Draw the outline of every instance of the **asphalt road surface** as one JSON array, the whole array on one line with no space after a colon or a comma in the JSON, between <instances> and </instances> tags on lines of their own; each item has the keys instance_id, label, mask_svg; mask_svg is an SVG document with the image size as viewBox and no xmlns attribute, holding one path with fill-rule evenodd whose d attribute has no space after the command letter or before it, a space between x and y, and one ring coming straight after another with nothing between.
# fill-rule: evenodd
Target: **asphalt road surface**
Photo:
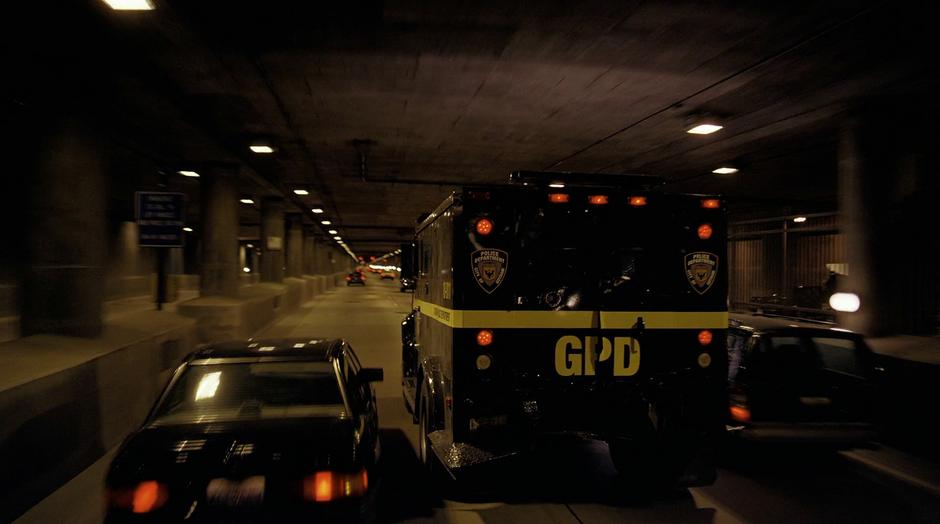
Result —
<instances>
[{"instance_id":1,"label":"asphalt road surface","mask_svg":"<svg viewBox=\"0 0 940 524\"><path fill-rule=\"evenodd\" d=\"M453 486L432 485L423 474L415 452L417 431L404 407L400 386L400 322L410 309L411 294L399 293L398 283L371 278L366 286L338 287L266 329L261 337L345 337L357 352L364 366L385 368L385 381L377 385L386 471L381 490L379 514L381 522L434 523L504 523L711 522L724 523L747 522L773 523L814 522L940 522L940 499L930 494L870 471L833 452L806 449L766 448L735 449L727 455L715 486L682 490L648 501L639 501L619 482L603 443L572 440L545 443L532 454L479 470L455 492ZM110 454L17 520L17 524L54 522L58 524L101 522L101 484Z\"/></svg>"}]
</instances>

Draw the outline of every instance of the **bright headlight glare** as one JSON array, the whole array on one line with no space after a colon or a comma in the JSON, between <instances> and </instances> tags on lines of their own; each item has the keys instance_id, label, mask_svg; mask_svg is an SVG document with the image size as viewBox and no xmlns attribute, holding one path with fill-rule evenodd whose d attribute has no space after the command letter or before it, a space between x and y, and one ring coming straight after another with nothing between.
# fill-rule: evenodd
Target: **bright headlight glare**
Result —
<instances>
[{"instance_id":1,"label":"bright headlight glare","mask_svg":"<svg viewBox=\"0 0 940 524\"><path fill-rule=\"evenodd\" d=\"M860 307L860 299L855 293L835 293L830 297L829 302L830 305L834 310L842 312L856 312Z\"/></svg>"}]
</instances>

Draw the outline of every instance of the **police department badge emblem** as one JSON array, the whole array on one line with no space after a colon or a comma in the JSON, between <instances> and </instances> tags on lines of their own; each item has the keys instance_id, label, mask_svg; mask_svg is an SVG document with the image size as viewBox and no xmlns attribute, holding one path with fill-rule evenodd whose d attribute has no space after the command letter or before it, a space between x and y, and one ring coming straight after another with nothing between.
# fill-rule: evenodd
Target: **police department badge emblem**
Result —
<instances>
[{"instance_id":1,"label":"police department badge emblem","mask_svg":"<svg viewBox=\"0 0 940 524\"><path fill-rule=\"evenodd\" d=\"M693 289L700 294L704 294L713 284L717 276L718 259L717 255L707 252L694 252L685 255L685 271L689 282Z\"/></svg>"},{"instance_id":2,"label":"police department badge emblem","mask_svg":"<svg viewBox=\"0 0 940 524\"><path fill-rule=\"evenodd\" d=\"M496 249L483 249L472 252L471 256L471 262L472 272L476 281L485 292L490 293L496 290L503 281L506 275L508 267L508 253L502 250Z\"/></svg>"}]
</instances>

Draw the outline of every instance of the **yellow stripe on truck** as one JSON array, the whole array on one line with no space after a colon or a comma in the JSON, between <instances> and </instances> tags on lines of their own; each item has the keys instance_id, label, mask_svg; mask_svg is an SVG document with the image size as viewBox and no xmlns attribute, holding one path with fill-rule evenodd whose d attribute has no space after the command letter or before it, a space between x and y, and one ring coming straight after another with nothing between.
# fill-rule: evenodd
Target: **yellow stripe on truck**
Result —
<instances>
[{"instance_id":1,"label":"yellow stripe on truck","mask_svg":"<svg viewBox=\"0 0 940 524\"><path fill-rule=\"evenodd\" d=\"M591 311L509 311L487 310L454 310L446 307L416 299L413 303L424 315L452 328L504 328L533 329L546 328L569 329L592 329L595 313ZM600 329L631 329L639 316L643 319L646 329L726 329L728 325L728 312L681 312L659 311L600 311Z\"/></svg>"}]
</instances>

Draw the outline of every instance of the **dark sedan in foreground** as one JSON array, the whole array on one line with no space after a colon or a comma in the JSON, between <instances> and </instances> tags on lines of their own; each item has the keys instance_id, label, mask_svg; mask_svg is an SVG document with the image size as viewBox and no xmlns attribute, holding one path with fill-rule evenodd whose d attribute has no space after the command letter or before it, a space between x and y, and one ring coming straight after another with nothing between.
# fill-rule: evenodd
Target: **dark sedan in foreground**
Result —
<instances>
[{"instance_id":1,"label":"dark sedan in foreground","mask_svg":"<svg viewBox=\"0 0 940 524\"><path fill-rule=\"evenodd\" d=\"M873 356L861 335L826 325L788 319L732 314L728 338L729 384L729 435L753 441L803 443L848 446L863 444L875 438L875 412L877 372Z\"/></svg>"},{"instance_id":2,"label":"dark sedan in foreground","mask_svg":"<svg viewBox=\"0 0 940 524\"><path fill-rule=\"evenodd\" d=\"M371 382L383 380L382 369L362 367L350 345L341 340L301 340L254 341L214 345L189 355L176 372L142 427L126 439L110 467L106 480L107 522L232 521L369 521L373 519L380 448L375 396Z\"/></svg>"}]
</instances>

